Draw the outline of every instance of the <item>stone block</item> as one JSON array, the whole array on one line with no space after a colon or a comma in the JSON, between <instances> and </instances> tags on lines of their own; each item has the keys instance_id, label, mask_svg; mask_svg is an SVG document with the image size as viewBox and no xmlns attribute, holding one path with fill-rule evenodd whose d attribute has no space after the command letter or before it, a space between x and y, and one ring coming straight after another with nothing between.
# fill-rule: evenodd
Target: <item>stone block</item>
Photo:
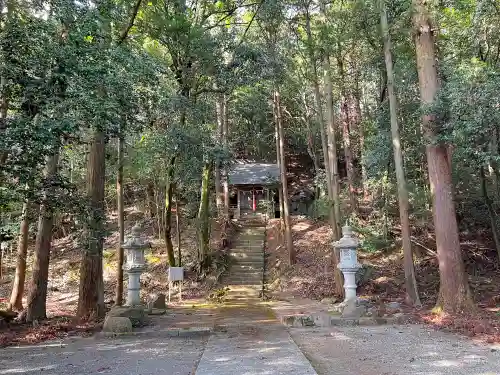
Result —
<instances>
[{"instance_id":1,"label":"stone block","mask_svg":"<svg viewBox=\"0 0 500 375\"><path fill-rule=\"evenodd\" d=\"M315 326L315 322L313 317L309 316L303 316L301 320L302 320L302 326L306 327L310 327Z\"/></svg>"},{"instance_id":2,"label":"stone block","mask_svg":"<svg viewBox=\"0 0 500 375\"><path fill-rule=\"evenodd\" d=\"M321 327L326 327L330 326L330 320L331 316L329 314L323 313L319 313L314 315L314 326Z\"/></svg>"},{"instance_id":3,"label":"stone block","mask_svg":"<svg viewBox=\"0 0 500 375\"><path fill-rule=\"evenodd\" d=\"M312 316L302 315L291 315L287 316L283 316L281 319L282 323L283 324L290 327L295 327L295 328L315 326L314 319Z\"/></svg>"},{"instance_id":4,"label":"stone block","mask_svg":"<svg viewBox=\"0 0 500 375\"><path fill-rule=\"evenodd\" d=\"M333 326L354 326L359 324L359 319L354 319L338 317L331 317L330 320L330 325Z\"/></svg>"},{"instance_id":5,"label":"stone block","mask_svg":"<svg viewBox=\"0 0 500 375\"><path fill-rule=\"evenodd\" d=\"M133 327L141 327L147 324L147 317L143 306L115 306L108 312L107 317L124 317L130 319L131 323Z\"/></svg>"},{"instance_id":6,"label":"stone block","mask_svg":"<svg viewBox=\"0 0 500 375\"><path fill-rule=\"evenodd\" d=\"M126 317L116 316L110 316L108 315L104 322L102 331L106 333L119 334L132 333L132 323L130 319Z\"/></svg>"},{"instance_id":7,"label":"stone block","mask_svg":"<svg viewBox=\"0 0 500 375\"><path fill-rule=\"evenodd\" d=\"M149 310L156 309L161 309L165 310L167 306L166 305L166 298L165 294L161 293L157 294L155 294L150 297L150 299L148 303L148 308Z\"/></svg>"},{"instance_id":8,"label":"stone block","mask_svg":"<svg viewBox=\"0 0 500 375\"><path fill-rule=\"evenodd\" d=\"M327 304L332 305L330 304L335 304L337 302L337 298L333 297L329 297L327 298L323 298L321 301L321 303Z\"/></svg>"},{"instance_id":9,"label":"stone block","mask_svg":"<svg viewBox=\"0 0 500 375\"><path fill-rule=\"evenodd\" d=\"M281 320L283 325L288 326L292 326L293 328L295 321L295 316L283 316Z\"/></svg>"},{"instance_id":10,"label":"stone block","mask_svg":"<svg viewBox=\"0 0 500 375\"><path fill-rule=\"evenodd\" d=\"M200 336L207 335L211 333L211 329L208 327L192 327L184 329L179 329L177 334L181 337L187 337Z\"/></svg>"},{"instance_id":11,"label":"stone block","mask_svg":"<svg viewBox=\"0 0 500 375\"><path fill-rule=\"evenodd\" d=\"M406 324L410 320L409 318L406 314L402 313L395 313L390 317L386 319L388 323L396 325L401 324Z\"/></svg>"},{"instance_id":12,"label":"stone block","mask_svg":"<svg viewBox=\"0 0 500 375\"><path fill-rule=\"evenodd\" d=\"M401 309L401 304L398 302L390 302L386 304L386 308L389 309L393 310L397 310Z\"/></svg>"},{"instance_id":13,"label":"stone block","mask_svg":"<svg viewBox=\"0 0 500 375\"><path fill-rule=\"evenodd\" d=\"M366 326L373 326L378 325L380 324L377 319L375 319L371 317L363 317L359 318L359 325Z\"/></svg>"},{"instance_id":14,"label":"stone block","mask_svg":"<svg viewBox=\"0 0 500 375\"><path fill-rule=\"evenodd\" d=\"M162 315L166 314L166 309L162 309L153 308L149 309L148 310L148 314L151 315Z\"/></svg>"},{"instance_id":15,"label":"stone block","mask_svg":"<svg viewBox=\"0 0 500 375\"><path fill-rule=\"evenodd\" d=\"M367 311L366 306L362 305L359 305L356 300L352 300L354 301L348 301L345 306L342 312L342 317L345 318L352 318L354 319L359 318L365 315Z\"/></svg>"}]
</instances>

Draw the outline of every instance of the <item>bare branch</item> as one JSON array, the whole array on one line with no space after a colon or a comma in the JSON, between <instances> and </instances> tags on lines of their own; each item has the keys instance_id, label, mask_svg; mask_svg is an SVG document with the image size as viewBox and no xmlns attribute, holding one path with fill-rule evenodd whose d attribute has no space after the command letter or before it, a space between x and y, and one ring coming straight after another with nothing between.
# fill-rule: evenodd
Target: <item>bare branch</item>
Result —
<instances>
[{"instance_id":1,"label":"bare branch","mask_svg":"<svg viewBox=\"0 0 500 375\"><path fill-rule=\"evenodd\" d=\"M131 12L130 19L129 17L129 21L127 24L123 29L120 34L117 44L119 45L125 41L129 34L130 30L133 26L142 2L142 0L137 0Z\"/></svg>"}]
</instances>

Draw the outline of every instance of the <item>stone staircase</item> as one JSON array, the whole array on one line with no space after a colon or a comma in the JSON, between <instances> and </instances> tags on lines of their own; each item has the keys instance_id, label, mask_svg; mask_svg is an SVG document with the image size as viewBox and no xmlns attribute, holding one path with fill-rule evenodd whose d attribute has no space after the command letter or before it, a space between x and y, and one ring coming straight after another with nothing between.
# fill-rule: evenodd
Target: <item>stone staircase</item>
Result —
<instances>
[{"instance_id":1,"label":"stone staircase","mask_svg":"<svg viewBox=\"0 0 500 375\"><path fill-rule=\"evenodd\" d=\"M231 263L229 270L223 279L224 284L230 286L235 286L240 285L251 286L262 290L264 274L264 250L266 234L265 222L257 218L246 218L239 221L241 228L233 241L229 252Z\"/></svg>"}]
</instances>

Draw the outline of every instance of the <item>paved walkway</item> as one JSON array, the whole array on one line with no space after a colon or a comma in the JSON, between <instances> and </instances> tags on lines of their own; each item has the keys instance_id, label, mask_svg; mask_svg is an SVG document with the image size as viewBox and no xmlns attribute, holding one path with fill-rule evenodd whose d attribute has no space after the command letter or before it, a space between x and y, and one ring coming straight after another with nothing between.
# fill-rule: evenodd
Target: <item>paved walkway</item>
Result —
<instances>
[{"instance_id":1,"label":"paved walkway","mask_svg":"<svg viewBox=\"0 0 500 375\"><path fill-rule=\"evenodd\" d=\"M51 342L33 346L11 347L0 350L0 374L5 375L17 374L28 375L95 375L99 374L110 375L193 375L206 343L207 337L179 337L157 336L150 338L141 334L140 336L124 337L113 339L99 339L91 338L67 340L63 342Z\"/></svg>"},{"instance_id":2,"label":"paved walkway","mask_svg":"<svg viewBox=\"0 0 500 375\"><path fill-rule=\"evenodd\" d=\"M419 325L397 326L386 325L386 326L311 328L291 328L290 332L294 340L311 361L319 375L478 375L500 375L500 345L486 345L452 334L437 331Z\"/></svg>"},{"instance_id":3,"label":"paved walkway","mask_svg":"<svg viewBox=\"0 0 500 375\"><path fill-rule=\"evenodd\" d=\"M309 362L291 338L287 330L274 317L269 309L261 305L258 299L249 298L229 300L225 307L221 308L218 312L215 324L215 332L210 338L196 371L196 375L316 375L315 371Z\"/></svg>"},{"instance_id":4,"label":"paved walkway","mask_svg":"<svg viewBox=\"0 0 500 375\"><path fill-rule=\"evenodd\" d=\"M78 338L29 346L0 349L0 375L20 374L29 375L42 374L61 375L99 374L116 375L126 374L135 375L363 375L500 375L500 346L480 344L456 335L439 332L420 326L397 326L343 327L288 329L278 323L270 308L255 297L255 293L243 287L231 292L232 298L221 307L199 301L194 305L183 305L171 308L167 315L154 318L155 326L147 327L141 335L111 339L101 338ZM171 337L163 330L175 328L182 329L193 326L208 327L214 331L211 335ZM301 311L307 309L306 301L297 301Z\"/></svg>"}]
</instances>

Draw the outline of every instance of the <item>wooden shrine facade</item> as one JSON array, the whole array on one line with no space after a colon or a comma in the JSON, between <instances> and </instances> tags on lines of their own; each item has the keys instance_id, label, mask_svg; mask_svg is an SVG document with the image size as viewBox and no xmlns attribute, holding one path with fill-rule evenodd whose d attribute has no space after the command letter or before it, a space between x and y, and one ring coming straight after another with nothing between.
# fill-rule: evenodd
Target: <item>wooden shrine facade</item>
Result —
<instances>
[{"instance_id":1,"label":"wooden shrine facade","mask_svg":"<svg viewBox=\"0 0 500 375\"><path fill-rule=\"evenodd\" d=\"M269 217L276 217L276 213L279 209L278 191L279 183L279 169L277 164L249 162L245 161L237 161L233 166L229 172L228 180L231 197L231 206L233 217L237 219L243 216L251 214L265 214Z\"/></svg>"}]
</instances>

